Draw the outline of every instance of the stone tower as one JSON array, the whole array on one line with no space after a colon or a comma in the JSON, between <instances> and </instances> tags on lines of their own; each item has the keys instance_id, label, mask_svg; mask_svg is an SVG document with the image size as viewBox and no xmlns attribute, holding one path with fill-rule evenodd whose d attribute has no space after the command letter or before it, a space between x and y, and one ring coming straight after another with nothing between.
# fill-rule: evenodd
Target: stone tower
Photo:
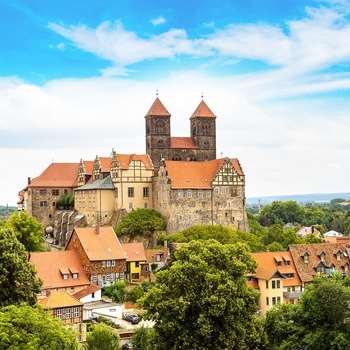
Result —
<instances>
[{"instance_id":1,"label":"stone tower","mask_svg":"<svg viewBox=\"0 0 350 350\"><path fill-rule=\"evenodd\" d=\"M170 114L157 96L151 107L147 113L145 117L146 135L146 152L151 158L155 167L158 168L161 157L164 157L165 159L169 159L169 154L171 134L170 123Z\"/></svg>"},{"instance_id":2,"label":"stone tower","mask_svg":"<svg viewBox=\"0 0 350 350\"><path fill-rule=\"evenodd\" d=\"M216 117L204 101L203 98L192 115L190 119L191 129L191 137L198 148L197 153L197 160L199 161L216 159Z\"/></svg>"}]
</instances>

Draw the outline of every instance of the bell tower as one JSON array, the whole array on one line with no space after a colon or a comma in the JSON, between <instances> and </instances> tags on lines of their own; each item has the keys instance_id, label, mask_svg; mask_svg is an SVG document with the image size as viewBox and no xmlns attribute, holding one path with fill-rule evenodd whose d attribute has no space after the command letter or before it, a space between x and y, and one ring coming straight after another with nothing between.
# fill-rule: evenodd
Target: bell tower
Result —
<instances>
[{"instance_id":1,"label":"bell tower","mask_svg":"<svg viewBox=\"0 0 350 350\"><path fill-rule=\"evenodd\" d=\"M154 167L158 169L160 160L162 157L168 159L169 155L170 143L171 132L170 123L170 119L171 115L160 100L157 92L157 96L151 107L145 116L146 140L146 153L151 157Z\"/></svg>"},{"instance_id":2,"label":"bell tower","mask_svg":"<svg viewBox=\"0 0 350 350\"><path fill-rule=\"evenodd\" d=\"M216 159L216 116L207 105L202 98L202 99L198 106L190 118L191 136L195 144L198 148L197 153L197 160L202 161L207 160L211 160Z\"/></svg>"}]
</instances>

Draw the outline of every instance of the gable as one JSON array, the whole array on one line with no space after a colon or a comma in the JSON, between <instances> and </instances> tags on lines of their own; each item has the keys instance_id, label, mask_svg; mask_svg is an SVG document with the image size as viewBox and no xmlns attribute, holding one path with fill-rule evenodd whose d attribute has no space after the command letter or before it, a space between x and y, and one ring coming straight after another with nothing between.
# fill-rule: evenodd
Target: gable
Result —
<instances>
[{"instance_id":1,"label":"gable","mask_svg":"<svg viewBox=\"0 0 350 350\"><path fill-rule=\"evenodd\" d=\"M217 172L213 181L213 185L244 185L244 177L241 175L239 175L233 166L231 160L226 160L222 166L221 166Z\"/></svg>"}]
</instances>

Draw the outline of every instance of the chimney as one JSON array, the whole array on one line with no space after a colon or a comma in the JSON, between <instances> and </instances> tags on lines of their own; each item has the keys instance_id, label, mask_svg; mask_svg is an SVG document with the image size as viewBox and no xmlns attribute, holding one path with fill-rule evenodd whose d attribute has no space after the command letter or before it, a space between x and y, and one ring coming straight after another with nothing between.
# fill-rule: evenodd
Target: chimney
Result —
<instances>
[{"instance_id":1,"label":"chimney","mask_svg":"<svg viewBox=\"0 0 350 350\"><path fill-rule=\"evenodd\" d=\"M27 180L27 184L30 185L31 183L31 177L28 177Z\"/></svg>"}]
</instances>

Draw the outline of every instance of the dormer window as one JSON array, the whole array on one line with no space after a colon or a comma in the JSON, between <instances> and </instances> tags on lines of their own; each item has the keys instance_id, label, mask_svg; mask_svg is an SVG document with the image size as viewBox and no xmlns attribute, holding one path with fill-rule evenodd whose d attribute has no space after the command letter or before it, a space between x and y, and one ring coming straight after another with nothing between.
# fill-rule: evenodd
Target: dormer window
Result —
<instances>
[{"instance_id":1,"label":"dormer window","mask_svg":"<svg viewBox=\"0 0 350 350\"><path fill-rule=\"evenodd\" d=\"M63 279L65 280L69 279L69 274L70 276L69 270L65 267L60 267L59 270Z\"/></svg>"},{"instance_id":2,"label":"dormer window","mask_svg":"<svg viewBox=\"0 0 350 350\"><path fill-rule=\"evenodd\" d=\"M65 280L69 279L69 274L62 274L63 279Z\"/></svg>"},{"instance_id":3,"label":"dormer window","mask_svg":"<svg viewBox=\"0 0 350 350\"><path fill-rule=\"evenodd\" d=\"M323 252L322 251L320 255L319 255L321 262L325 262L325 253Z\"/></svg>"},{"instance_id":4,"label":"dormer window","mask_svg":"<svg viewBox=\"0 0 350 350\"><path fill-rule=\"evenodd\" d=\"M342 252L340 251L339 250L336 254L336 257L337 261L340 261L342 256Z\"/></svg>"},{"instance_id":5,"label":"dormer window","mask_svg":"<svg viewBox=\"0 0 350 350\"><path fill-rule=\"evenodd\" d=\"M347 262L343 267L345 273L348 273L349 271L349 265Z\"/></svg>"},{"instance_id":6,"label":"dormer window","mask_svg":"<svg viewBox=\"0 0 350 350\"><path fill-rule=\"evenodd\" d=\"M78 273L73 273L72 276L73 279L78 279Z\"/></svg>"},{"instance_id":7,"label":"dormer window","mask_svg":"<svg viewBox=\"0 0 350 350\"><path fill-rule=\"evenodd\" d=\"M305 264L308 264L309 262L309 255L306 251L305 253L302 257L303 260Z\"/></svg>"}]
</instances>

